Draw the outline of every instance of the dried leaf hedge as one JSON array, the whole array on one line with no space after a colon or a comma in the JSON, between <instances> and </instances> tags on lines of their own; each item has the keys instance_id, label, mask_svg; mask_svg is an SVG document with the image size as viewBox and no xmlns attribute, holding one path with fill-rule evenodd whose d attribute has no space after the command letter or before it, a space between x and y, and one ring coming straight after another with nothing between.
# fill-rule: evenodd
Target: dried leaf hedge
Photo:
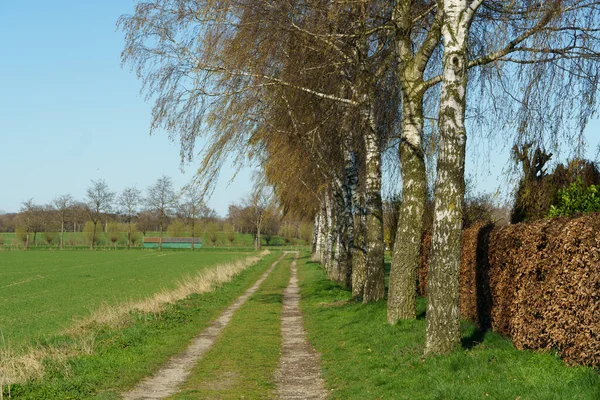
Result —
<instances>
[{"instance_id":1,"label":"dried leaf hedge","mask_svg":"<svg viewBox=\"0 0 600 400\"><path fill-rule=\"evenodd\" d=\"M600 365L600 214L589 214L575 218L552 218L529 224L524 223L502 227L480 224L464 230L461 269L461 317L477 322L483 328L489 328L511 338L516 347L521 349L554 350L567 362L573 364ZM427 261L424 256L419 271L419 289L424 285Z\"/></svg>"}]
</instances>

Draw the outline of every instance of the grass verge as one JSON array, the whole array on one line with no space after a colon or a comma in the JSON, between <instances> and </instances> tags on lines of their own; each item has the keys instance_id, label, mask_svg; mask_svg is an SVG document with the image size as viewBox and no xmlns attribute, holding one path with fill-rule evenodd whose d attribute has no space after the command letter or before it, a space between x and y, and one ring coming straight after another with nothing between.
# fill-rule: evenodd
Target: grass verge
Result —
<instances>
[{"instance_id":1,"label":"grass verge","mask_svg":"<svg viewBox=\"0 0 600 400\"><path fill-rule=\"evenodd\" d=\"M479 333L472 324L463 323L463 348L450 355L422 358L425 329L425 300L419 299L417 320L401 322L391 327L386 321L386 304L382 302L366 305L350 301L350 294L339 286L327 280L321 267L306 256L299 260L299 275L305 324L310 341L321 355L324 377L332 398L339 399L542 399L600 399L600 378L597 370L586 367L569 367L554 355L516 350L510 341L492 332Z\"/></svg>"},{"instance_id":2,"label":"grass verge","mask_svg":"<svg viewBox=\"0 0 600 400\"><path fill-rule=\"evenodd\" d=\"M281 341L280 329L283 291L288 285L290 277L290 264L294 254L288 254L265 281L259 289L235 315L215 345L199 363L184 386L182 391L170 398L174 400L201 399L264 399L275 398L276 383L273 376L279 364Z\"/></svg>"},{"instance_id":3,"label":"grass verge","mask_svg":"<svg viewBox=\"0 0 600 400\"><path fill-rule=\"evenodd\" d=\"M172 356L184 350L192 339L213 320L236 298L251 286L280 255L274 252L243 271L232 281L221 285L218 290L200 294L193 294L175 303L165 305L160 313L148 313L132 310L128 315L129 321L118 329L107 325L97 325L94 331L88 354L70 354L67 350L63 359L48 357L43 359L44 374L23 384L10 386L12 396L21 399L83 399L87 398L114 399L120 398L120 392L135 385L139 380L155 372ZM70 349L76 346L77 338L69 335L53 337L40 344L40 349ZM3 389L5 395L9 395L9 387L5 385Z\"/></svg>"}]
</instances>

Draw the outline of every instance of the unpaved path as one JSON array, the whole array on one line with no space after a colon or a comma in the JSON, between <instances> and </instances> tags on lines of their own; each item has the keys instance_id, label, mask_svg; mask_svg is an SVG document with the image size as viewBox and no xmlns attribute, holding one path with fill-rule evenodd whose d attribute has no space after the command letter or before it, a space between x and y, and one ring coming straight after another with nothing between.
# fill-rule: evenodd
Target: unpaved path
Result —
<instances>
[{"instance_id":1,"label":"unpaved path","mask_svg":"<svg viewBox=\"0 0 600 400\"><path fill-rule=\"evenodd\" d=\"M290 282L284 293L282 315L282 353L280 363L280 368L276 376L278 383L278 395L280 399L327 399L327 392L320 374L320 362L318 354L314 351L306 338L306 333L303 326L302 314L299 307L300 295L298 284L296 264L298 253L297 253L291 265L291 275Z\"/></svg>"},{"instance_id":2,"label":"unpaved path","mask_svg":"<svg viewBox=\"0 0 600 400\"><path fill-rule=\"evenodd\" d=\"M178 388L188 377L192 369L208 350L212 347L221 331L227 326L235 312L247 301L250 296L254 294L260 285L273 270L286 254L285 252L278 260L274 262L268 270L258 279L254 285L250 288L231 305L209 326L201 333L183 353L171 359L154 375L142 381L132 390L123 394L123 398L129 400L154 399L162 399L177 392Z\"/></svg>"}]
</instances>

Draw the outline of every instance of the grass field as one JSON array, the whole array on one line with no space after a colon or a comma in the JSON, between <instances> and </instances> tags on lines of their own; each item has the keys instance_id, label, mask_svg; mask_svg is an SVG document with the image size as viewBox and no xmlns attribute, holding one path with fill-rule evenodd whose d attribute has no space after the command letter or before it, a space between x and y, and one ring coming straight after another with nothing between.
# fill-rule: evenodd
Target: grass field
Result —
<instances>
[{"instance_id":1,"label":"grass field","mask_svg":"<svg viewBox=\"0 0 600 400\"><path fill-rule=\"evenodd\" d=\"M179 280L204 268L246 257L248 253L232 251L142 251L78 251L56 251L32 252L18 251L0 252L0 329L6 341L15 346L57 333L72 324L74 318L85 316L103 304L113 304L147 297L160 290L174 288Z\"/></svg>"},{"instance_id":2,"label":"grass field","mask_svg":"<svg viewBox=\"0 0 600 400\"><path fill-rule=\"evenodd\" d=\"M228 241L226 232L217 232L215 244L211 241L208 234L204 233L201 234L203 247L252 247L254 244L254 239L252 234L240 233L235 233L233 242ZM80 247L89 246L89 240L83 232L65 232L64 239L65 246L70 247L76 246ZM18 239L15 233L0 232L0 248L23 247L22 240ZM60 242L59 233L52 234L53 240L49 246L45 239L45 233L41 232L36 235L35 242L31 236L31 247L58 247ZM286 242L284 238L279 236L273 235L269 243L270 246L301 245L306 245L306 242L300 239L294 239L290 242ZM108 239L104 232L98 232L99 247L112 247L112 243ZM125 247L127 244L126 234L124 231L120 236L117 242L117 247ZM160 237L159 232L146 232L146 237ZM142 236L140 232L139 240L134 247L141 247ZM262 238L262 244L267 245L264 235ZM164 232L164 236L169 236L167 232Z\"/></svg>"},{"instance_id":3,"label":"grass field","mask_svg":"<svg viewBox=\"0 0 600 400\"><path fill-rule=\"evenodd\" d=\"M417 320L400 322L392 327L386 322L386 302L365 305L350 300L351 294L326 278L322 268L305 257L298 263L305 325L310 340L321 355L324 377L333 399L454 399L458 400L477 399L600 399L600 371L586 367L569 367L552 354L516 350L508 339L492 332L478 332L473 324L463 323L463 348L447 356L423 358L425 330L425 299L419 299Z\"/></svg>"},{"instance_id":4,"label":"grass field","mask_svg":"<svg viewBox=\"0 0 600 400\"><path fill-rule=\"evenodd\" d=\"M44 376L29 381L23 384L11 385L10 390L14 398L31 400L44 399L121 399L120 392L132 387L140 380L154 373L172 356L182 351L189 345L189 341L207 326L235 299L250 287L282 253L273 252L261 261L251 266L242 272L233 280L210 292L192 295L174 304L169 305L158 315L133 313L128 324L117 329L102 329L97 332L93 352L89 354L81 354L71 357L63 362L47 362ZM68 337L57 337L52 339L55 345L69 341ZM3 385L4 395L8 395L9 389L8 385Z\"/></svg>"}]
</instances>

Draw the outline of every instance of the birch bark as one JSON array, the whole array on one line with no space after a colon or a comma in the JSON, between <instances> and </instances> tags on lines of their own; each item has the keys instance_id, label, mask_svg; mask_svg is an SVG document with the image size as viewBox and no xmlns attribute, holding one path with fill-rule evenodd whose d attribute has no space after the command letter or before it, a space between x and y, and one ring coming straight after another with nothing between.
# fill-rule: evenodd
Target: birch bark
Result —
<instances>
[{"instance_id":1,"label":"birch bark","mask_svg":"<svg viewBox=\"0 0 600 400\"><path fill-rule=\"evenodd\" d=\"M335 233L333 217L334 216L333 207L333 202L330 194L327 194L325 203L326 213L326 227L324 239L325 239L323 255L323 265L329 276L331 276L331 272L333 268L332 258L335 239Z\"/></svg>"},{"instance_id":2,"label":"birch bark","mask_svg":"<svg viewBox=\"0 0 600 400\"><path fill-rule=\"evenodd\" d=\"M413 18L417 4L411 0L397 0L393 16L396 27L396 48L399 82L402 94L402 133L399 151L402 177L402 198L392 260L389 285L387 317L389 323L395 323L400 319L416 319L416 271L419 260L420 247L423 230L423 215L425 207L427 182L424 155L422 144L424 121L423 105L425 92L428 88L424 81L425 69L441 38L441 26L443 14L440 3L436 9L434 19L420 47L416 47L411 34L415 28L415 22Z\"/></svg>"},{"instance_id":3,"label":"birch bark","mask_svg":"<svg viewBox=\"0 0 600 400\"><path fill-rule=\"evenodd\" d=\"M313 255L317 255L320 250L319 236L320 230L319 224L320 220L320 212L315 215L315 216L313 224L313 233L311 250Z\"/></svg>"},{"instance_id":4,"label":"birch bark","mask_svg":"<svg viewBox=\"0 0 600 400\"><path fill-rule=\"evenodd\" d=\"M393 253L389 284L387 315L388 322L393 324L402 319L416 319L416 272L419 260L420 246L422 236L424 207L426 198L426 175L424 158L421 141L423 129L423 121L422 94L414 96L407 95L405 90L403 97L403 115L402 140L399 150L400 154L402 179L402 201L399 212L399 219Z\"/></svg>"},{"instance_id":5,"label":"birch bark","mask_svg":"<svg viewBox=\"0 0 600 400\"><path fill-rule=\"evenodd\" d=\"M428 304L426 322L425 354L441 354L450 352L459 346L461 337L459 314L459 280L462 231L462 218L464 194L464 174L466 133L464 124L466 100L467 74L467 38L473 14L479 4L477 0L469 5L466 0L444 0L443 5L445 18L442 28L444 42L443 71L439 118L440 146L437 164L437 176L435 186L434 219L431 258L428 275Z\"/></svg>"},{"instance_id":6,"label":"birch bark","mask_svg":"<svg viewBox=\"0 0 600 400\"><path fill-rule=\"evenodd\" d=\"M365 199L360 190L357 190L353 197L353 207L355 211L354 216L354 226L355 230L354 243L352 258L352 296L355 298L362 298L364 294L365 282L366 244L365 246L366 226L366 221L363 203Z\"/></svg>"},{"instance_id":7,"label":"birch bark","mask_svg":"<svg viewBox=\"0 0 600 400\"><path fill-rule=\"evenodd\" d=\"M352 139L348 134L345 138L344 151L345 166L343 191L344 201L344 218L346 222L346 238L347 242L345 262L340 273L343 285L347 288L352 288L353 262L353 258L355 242L355 236L354 217L355 211L353 203L353 198L358 189L358 171L352 145Z\"/></svg>"},{"instance_id":8,"label":"birch bark","mask_svg":"<svg viewBox=\"0 0 600 400\"><path fill-rule=\"evenodd\" d=\"M366 163L365 201L366 209L366 235L365 283L363 295L363 303L378 301L385 297L385 288L383 216L381 193L382 182L381 173L381 154L373 110L370 109L365 119L368 123L366 131L364 135Z\"/></svg>"}]
</instances>

